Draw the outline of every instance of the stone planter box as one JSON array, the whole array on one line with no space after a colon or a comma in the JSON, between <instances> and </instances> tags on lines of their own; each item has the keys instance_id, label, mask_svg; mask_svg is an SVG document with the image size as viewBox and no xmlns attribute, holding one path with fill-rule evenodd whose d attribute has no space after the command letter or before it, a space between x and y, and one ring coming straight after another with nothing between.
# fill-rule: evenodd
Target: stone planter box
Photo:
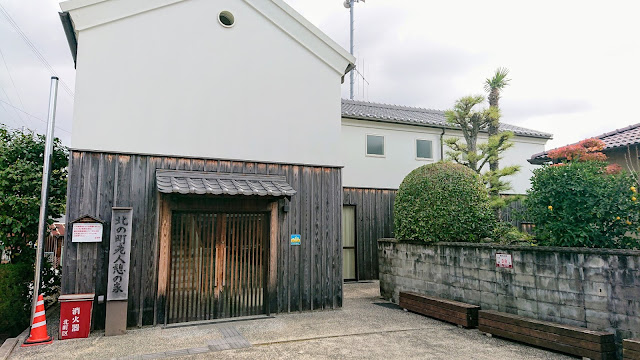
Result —
<instances>
[{"instance_id":1,"label":"stone planter box","mask_svg":"<svg viewBox=\"0 0 640 360\"><path fill-rule=\"evenodd\" d=\"M414 242L400 242L395 239L380 239L378 245L381 297L397 303L399 291L410 291L481 306L485 310L496 310L537 319L602 331L613 331L616 335L616 342L619 346L623 339L640 337L640 251L599 249L518 246L503 246L491 244L441 243L430 245ZM513 268L503 268L495 266L497 253L511 255Z\"/></svg>"}]
</instances>

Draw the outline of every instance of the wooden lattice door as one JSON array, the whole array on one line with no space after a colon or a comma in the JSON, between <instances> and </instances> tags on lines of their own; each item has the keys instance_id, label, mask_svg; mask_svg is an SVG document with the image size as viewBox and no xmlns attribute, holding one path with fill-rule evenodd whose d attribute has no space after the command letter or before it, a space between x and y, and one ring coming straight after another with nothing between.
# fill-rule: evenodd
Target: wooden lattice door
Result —
<instances>
[{"instance_id":1,"label":"wooden lattice door","mask_svg":"<svg viewBox=\"0 0 640 360\"><path fill-rule=\"evenodd\" d=\"M175 323L262 314L266 312L266 277L269 231L269 216L265 213L222 213L174 211L172 215L169 278L166 314L166 323Z\"/></svg>"}]
</instances>

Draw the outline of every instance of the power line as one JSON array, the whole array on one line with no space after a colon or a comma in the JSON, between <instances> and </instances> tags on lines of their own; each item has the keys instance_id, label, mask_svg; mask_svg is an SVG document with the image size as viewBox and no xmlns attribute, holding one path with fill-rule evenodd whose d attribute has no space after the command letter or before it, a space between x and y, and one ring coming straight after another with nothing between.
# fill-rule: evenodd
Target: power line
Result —
<instances>
[{"instance_id":1,"label":"power line","mask_svg":"<svg viewBox=\"0 0 640 360\"><path fill-rule=\"evenodd\" d=\"M14 111L16 114L21 123L25 126L27 125L21 115L16 111L16 107L11 104L7 103L14 108ZM3 87L0 86L0 89L10 103L11 100L8 94Z\"/></svg>"},{"instance_id":2,"label":"power line","mask_svg":"<svg viewBox=\"0 0 640 360\"><path fill-rule=\"evenodd\" d=\"M3 103L0 103L1 108L2 108L7 115L8 116L7 119L10 119L15 121L9 112L6 107Z\"/></svg>"},{"instance_id":3,"label":"power line","mask_svg":"<svg viewBox=\"0 0 640 360\"><path fill-rule=\"evenodd\" d=\"M2 58L2 60L6 69L12 84L15 90L17 96L22 107L23 108L25 107L21 98L18 90L16 86L8 66L1 48L0 49L0 58ZM3 91L8 100L10 101L10 99L8 95L4 89L3 90ZM24 122L21 116L19 115L21 121L24 125Z\"/></svg>"},{"instance_id":4,"label":"power line","mask_svg":"<svg viewBox=\"0 0 640 360\"><path fill-rule=\"evenodd\" d=\"M9 103L1 99L0 98L0 103L2 103L11 107L27 115L44 123L45 125L48 122L27 112L17 107L16 107ZM71 134L71 132L63 128L61 128L57 126L54 127L69 134Z\"/></svg>"},{"instance_id":5,"label":"power line","mask_svg":"<svg viewBox=\"0 0 640 360\"><path fill-rule=\"evenodd\" d=\"M25 107L20 95L17 87L12 76L5 58L1 46L0 49L0 57L1 57L8 74L20 103L22 108L24 108Z\"/></svg>"},{"instance_id":6,"label":"power line","mask_svg":"<svg viewBox=\"0 0 640 360\"><path fill-rule=\"evenodd\" d=\"M45 66L52 74L60 78L57 73L44 57L34 44L32 43L26 35L12 18L3 6L0 3L0 11L4 16L12 27L16 30L28 47L33 51L36 56ZM73 92L67 84L62 80L59 81L66 93L73 98L74 98Z\"/></svg>"}]
</instances>

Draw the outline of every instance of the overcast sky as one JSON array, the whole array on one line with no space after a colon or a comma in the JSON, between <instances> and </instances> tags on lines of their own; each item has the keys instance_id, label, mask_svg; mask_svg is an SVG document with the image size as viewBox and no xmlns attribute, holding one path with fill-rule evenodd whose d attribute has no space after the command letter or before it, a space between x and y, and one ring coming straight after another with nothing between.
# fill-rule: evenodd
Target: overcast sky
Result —
<instances>
[{"instance_id":1,"label":"overcast sky","mask_svg":"<svg viewBox=\"0 0 640 360\"><path fill-rule=\"evenodd\" d=\"M369 83L365 88L360 80L355 99L446 110L461 96L483 93L483 82L500 66L510 69L511 85L504 91L502 100L503 122L552 133L555 137L546 148L551 148L640 122L634 109L639 97L640 71L639 21L637 1L547 0L526 3L512 0L460 0L438 1L410 0L371 0L356 5L356 55L359 67ZM0 57L0 122L13 127L27 126L43 133L47 114L50 73L0 12L0 48L5 61ZM1 5L70 88L75 88L73 64L58 16L58 0L0 0ZM349 13L340 0L286 0L289 4L345 48L349 47ZM73 97L60 88L56 135L69 144ZM343 97L348 97L348 80L343 86Z\"/></svg>"}]
</instances>

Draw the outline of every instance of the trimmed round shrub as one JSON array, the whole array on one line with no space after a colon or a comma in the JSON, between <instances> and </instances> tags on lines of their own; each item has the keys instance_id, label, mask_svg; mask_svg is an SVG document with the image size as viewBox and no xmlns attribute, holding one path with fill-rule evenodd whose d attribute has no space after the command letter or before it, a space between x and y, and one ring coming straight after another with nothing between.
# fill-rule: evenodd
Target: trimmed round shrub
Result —
<instances>
[{"instance_id":1,"label":"trimmed round shrub","mask_svg":"<svg viewBox=\"0 0 640 360\"><path fill-rule=\"evenodd\" d=\"M640 203L636 181L631 175L616 170L604 162L593 161L551 165L535 170L531 188L525 201L528 218L535 223L534 232L540 245L571 247L610 248L640 248Z\"/></svg>"},{"instance_id":2,"label":"trimmed round shrub","mask_svg":"<svg viewBox=\"0 0 640 360\"><path fill-rule=\"evenodd\" d=\"M398 190L394 207L395 237L401 240L417 240L428 242L450 241L455 242L475 242L491 235L495 222L495 218L491 209L488 192L479 175L467 167L459 164L444 162L433 163L416 169L406 176Z\"/></svg>"}]
</instances>

